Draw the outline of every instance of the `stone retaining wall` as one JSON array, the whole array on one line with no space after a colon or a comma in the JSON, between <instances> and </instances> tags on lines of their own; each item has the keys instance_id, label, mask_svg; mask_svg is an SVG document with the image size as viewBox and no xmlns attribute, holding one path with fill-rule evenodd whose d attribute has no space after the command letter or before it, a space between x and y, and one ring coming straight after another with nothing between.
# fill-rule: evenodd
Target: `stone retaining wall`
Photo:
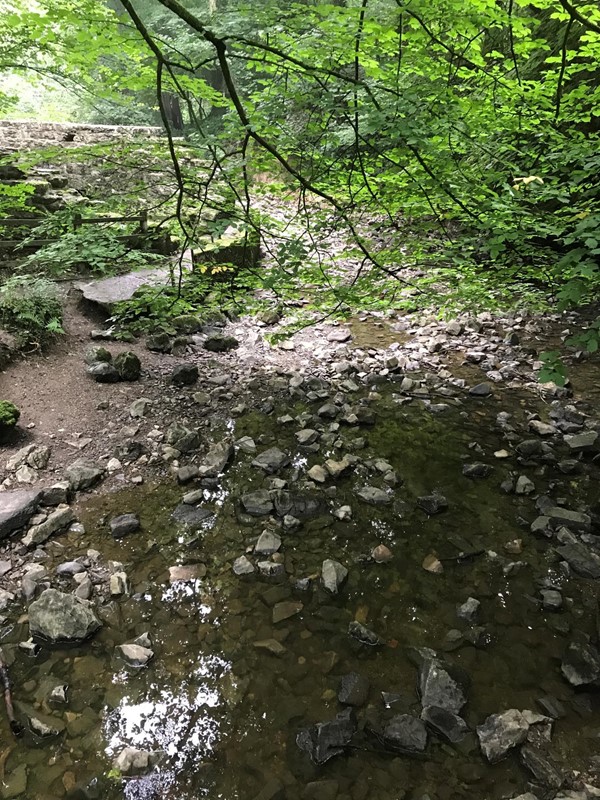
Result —
<instances>
[{"instance_id":1,"label":"stone retaining wall","mask_svg":"<svg viewBox=\"0 0 600 800\"><path fill-rule=\"evenodd\" d=\"M83 123L53 123L29 121L0 120L0 153L8 153L56 145L71 147L83 144L94 144L108 141L159 137L163 135L163 129L159 127L142 126L102 125ZM73 136L72 142L67 140Z\"/></svg>"}]
</instances>

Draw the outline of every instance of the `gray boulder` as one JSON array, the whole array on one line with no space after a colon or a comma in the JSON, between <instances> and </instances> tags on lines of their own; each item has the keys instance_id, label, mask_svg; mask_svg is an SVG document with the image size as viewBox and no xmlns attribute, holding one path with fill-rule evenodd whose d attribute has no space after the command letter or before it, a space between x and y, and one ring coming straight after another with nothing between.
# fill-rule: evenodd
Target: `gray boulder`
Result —
<instances>
[{"instance_id":1,"label":"gray boulder","mask_svg":"<svg viewBox=\"0 0 600 800\"><path fill-rule=\"evenodd\" d=\"M341 712L331 721L318 723L298 732L296 742L299 748L309 754L314 763L318 765L323 764L335 756L343 754L345 748L349 743L356 730L356 724L352 709L348 708Z\"/></svg>"},{"instance_id":2,"label":"gray boulder","mask_svg":"<svg viewBox=\"0 0 600 800\"><path fill-rule=\"evenodd\" d=\"M322 564L321 576L324 588L333 594L337 594L340 590L348 575L348 570L340 563L331 559L325 559Z\"/></svg>"},{"instance_id":3,"label":"gray boulder","mask_svg":"<svg viewBox=\"0 0 600 800\"><path fill-rule=\"evenodd\" d=\"M224 441L212 444L208 452L199 468L199 473L200 477L211 478L215 478L222 474L234 456L234 449L233 445L230 441L224 440Z\"/></svg>"},{"instance_id":4,"label":"gray boulder","mask_svg":"<svg viewBox=\"0 0 600 800\"><path fill-rule=\"evenodd\" d=\"M98 362L87 367L87 372L97 383L115 383L119 381L120 377L118 371L112 363L102 362Z\"/></svg>"},{"instance_id":5,"label":"gray boulder","mask_svg":"<svg viewBox=\"0 0 600 800\"><path fill-rule=\"evenodd\" d=\"M181 387L182 386L193 385L198 379L198 369L196 365L192 364L181 364L174 368L170 376L169 380L172 385Z\"/></svg>"},{"instance_id":6,"label":"gray boulder","mask_svg":"<svg viewBox=\"0 0 600 800\"><path fill-rule=\"evenodd\" d=\"M118 373L120 381L135 381L139 379L141 374L141 364L140 360L136 354L130 351L125 351L117 355L114 360L113 364Z\"/></svg>"},{"instance_id":7,"label":"gray boulder","mask_svg":"<svg viewBox=\"0 0 600 800\"><path fill-rule=\"evenodd\" d=\"M51 643L82 642L102 626L90 606L80 602L72 595L63 593L54 589L46 589L37 600L30 605L28 610L30 633L32 637L39 637Z\"/></svg>"},{"instance_id":8,"label":"gray boulder","mask_svg":"<svg viewBox=\"0 0 600 800\"><path fill-rule=\"evenodd\" d=\"M431 706L447 710L458 715L467 701L466 690L468 683L468 677L460 670L447 664L436 657L424 657L419 670L418 686L423 708Z\"/></svg>"},{"instance_id":9,"label":"gray boulder","mask_svg":"<svg viewBox=\"0 0 600 800\"><path fill-rule=\"evenodd\" d=\"M426 749L427 743L427 730L424 722L417 718L407 714L401 714L395 716L388 722L383 730L383 740L386 747L393 750L407 754L420 754Z\"/></svg>"},{"instance_id":10,"label":"gray boulder","mask_svg":"<svg viewBox=\"0 0 600 800\"><path fill-rule=\"evenodd\" d=\"M529 724L523 714L514 708L507 711L489 716L482 725L478 726L476 730L482 752L490 763L496 763L504 758L511 750L524 742L529 730Z\"/></svg>"},{"instance_id":11,"label":"gray boulder","mask_svg":"<svg viewBox=\"0 0 600 800\"><path fill-rule=\"evenodd\" d=\"M127 535L140 529L140 521L138 515L131 513L126 513L111 519L109 524L112 536L116 539L124 538Z\"/></svg>"},{"instance_id":12,"label":"gray boulder","mask_svg":"<svg viewBox=\"0 0 600 800\"><path fill-rule=\"evenodd\" d=\"M572 642L568 647L561 664L561 671L563 675L570 684L577 687L588 685L598 685L600 677L600 652L590 644Z\"/></svg>"},{"instance_id":13,"label":"gray boulder","mask_svg":"<svg viewBox=\"0 0 600 800\"><path fill-rule=\"evenodd\" d=\"M0 492L0 539L3 539L13 531L25 525L36 510L42 496L42 490L35 490L19 490Z\"/></svg>"},{"instance_id":14,"label":"gray boulder","mask_svg":"<svg viewBox=\"0 0 600 800\"><path fill-rule=\"evenodd\" d=\"M385 505L389 505L392 501L391 495L379 488L367 485L358 490L357 495L362 501L370 505L378 506Z\"/></svg>"},{"instance_id":15,"label":"gray boulder","mask_svg":"<svg viewBox=\"0 0 600 800\"><path fill-rule=\"evenodd\" d=\"M73 511L69 506L60 507L51 513L45 521L38 525L32 526L28 531L22 542L26 547L30 548L41 544L48 540L54 533L63 530L75 520L75 515Z\"/></svg>"},{"instance_id":16,"label":"gray boulder","mask_svg":"<svg viewBox=\"0 0 600 800\"><path fill-rule=\"evenodd\" d=\"M205 349L212 352L225 352L238 347L240 342L235 337L216 333L208 336L203 343Z\"/></svg>"},{"instance_id":17,"label":"gray boulder","mask_svg":"<svg viewBox=\"0 0 600 800\"><path fill-rule=\"evenodd\" d=\"M241 498L241 504L244 511L252 516L261 516L269 514L273 511L273 503L269 490L256 490L256 491L245 493Z\"/></svg>"},{"instance_id":18,"label":"gray boulder","mask_svg":"<svg viewBox=\"0 0 600 800\"><path fill-rule=\"evenodd\" d=\"M459 743L465 738L469 731L467 724L461 717L446 709L433 706L424 707L420 717L431 731L452 744Z\"/></svg>"},{"instance_id":19,"label":"gray boulder","mask_svg":"<svg viewBox=\"0 0 600 800\"><path fill-rule=\"evenodd\" d=\"M105 472L103 468L95 463L85 459L78 459L66 469L66 476L69 482L70 489L74 491L83 490L90 488L97 484L102 478Z\"/></svg>"},{"instance_id":20,"label":"gray boulder","mask_svg":"<svg viewBox=\"0 0 600 800\"><path fill-rule=\"evenodd\" d=\"M268 474L272 474L278 471L290 463L290 459L289 455L285 453L275 446L261 453L251 462L253 466L261 469Z\"/></svg>"}]
</instances>

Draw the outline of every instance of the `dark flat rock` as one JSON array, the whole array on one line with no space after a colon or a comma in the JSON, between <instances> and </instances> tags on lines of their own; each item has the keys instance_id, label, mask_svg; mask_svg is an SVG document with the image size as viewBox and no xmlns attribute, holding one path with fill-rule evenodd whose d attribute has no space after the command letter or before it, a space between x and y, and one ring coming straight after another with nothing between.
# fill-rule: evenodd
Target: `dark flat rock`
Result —
<instances>
[{"instance_id":1,"label":"dark flat rock","mask_svg":"<svg viewBox=\"0 0 600 800\"><path fill-rule=\"evenodd\" d=\"M38 507L42 494L42 490L34 489L28 490L17 490L0 492L0 539L7 537L11 532L25 525Z\"/></svg>"}]
</instances>

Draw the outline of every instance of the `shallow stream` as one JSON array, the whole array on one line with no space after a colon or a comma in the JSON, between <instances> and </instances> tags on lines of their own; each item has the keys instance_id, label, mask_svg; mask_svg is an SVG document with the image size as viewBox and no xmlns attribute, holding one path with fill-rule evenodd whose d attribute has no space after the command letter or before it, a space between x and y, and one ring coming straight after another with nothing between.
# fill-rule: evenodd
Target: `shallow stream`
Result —
<instances>
[{"instance_id":1,"label":"shallow stream","mask_svg":"<svg viewBox=\"0 0 600 800\"><path fill-rule=\"evenodd\" d=\"M312 465L348 451L364 436L366 447L355 451L361 460L386 459L400 478L390 505L373 508L355 497L363 484L385 487L376 469L362 464L348 475L317 489L327 507L352 506L352 521L337 521L328 512L304 523L298 531L280 532L287 575L280 583L255 575L236 577L231 563L250 548L269 521L240 513L239 495L266 485L265 475L249 465L253 457L238 450L234 462L215 487L205 489L204 504L216 514L197 533L180 528L170 515L186 489L172 485L138 487L83 500L78 510L86 534L71 533L54 540L49 568L96 548L101 563L123 562L132 593L97 609L104 626L92 641L73 649L43 649L33 658L14 646L29 637L25 613L20 623L2 631L2 643L15 659L11 667L15 700L53 717L64 730L56 737L13 740L3 719L1 765L7 790L19 769L27 774L27 798L95 797L110 800L198 799L259 800L310 798L348 800L506 798L525 790L529 777L514 755L494 767L483 761L474 734L455 748L431 736L424 760L388 753L364 735L347 753L316 768L294 740L299 728L332 718L342 709L336 698L341 676L354 670L370 679L368 706L358 710L359 727L367 714L421 713L410 647L431 647L468 672L472 682L464 717L473 729L489 715L510 708L540 710L538 699L549 695L565 704L565 717L556 721L551 751L556 762L569 769L584 769L597 749L600 715L596 696L573 691L560 674L560 658L575 630L593 634L598 591L596 583L565 577L547 541L533 538L528 527L536 515L533 496L549 492L575 508L580 494L588 503L598 501L598 468L590 464L574 479L548 465L516 466L515 457L496 459L493 452L512 446L494 422L499 410L514 411L522 426L525 417L517 399L512 410L492 400L467 400L462 407L434 415L419 403L401 404L390 385L370 404L377 416L374 426L342 427L317 454L302 452L293 437L300 424L278 424L277 413L302 414L306 406L281 408L269 416L256 411L230 422L222 433L254 437L260 451L274 445L293 454L292 464L278 474L290 484ZM164 753L148 776L123 778L111 771L111 760L127 745ZM114 656L115 647L145 632L149 632L155 656L146 669L132 669ZM467 634L471 626L457 618L456 608L470 596L482 601L475 644L446 637L453 628ZM324 591L318 578L322 561L330 557L349 567L349 578L338 596ZM143 529L118 542L112 539L105 520L123 512L139 513ZM511 469L535 482L536 494L528 497L502 493L499 485ZM382 648L367 647L348 636L348 623L360 620L386 641ZM540 609L539 588L545 580L560 589L566 601L560 613ZM430 518L415 504L418 496L443 493L450 507ZM299 613L274 625L273 605L290 598L304 604ZM495 467L490 477L475 480L462 476L464 462L482 461ZM169 566L198 564L196 580L169 582ZM66 683L68 706L53 709L46 703L50 688ZM389 563L375 564L363 558L382 542L394 555ZM433 552L442 560L443 574L432 574L421 567L424 557ZM254 645L271 638L284 645L279 656ZM522 538L522 555L508 555L503 545ZM291 580L313 577L308 589L296 589ZM390 708L385 708L382 692L397 694ZM522 568L506 568L511 561L524 561ZM460 552L480 553L464 561Z\"/></svg>"}]
</instances>

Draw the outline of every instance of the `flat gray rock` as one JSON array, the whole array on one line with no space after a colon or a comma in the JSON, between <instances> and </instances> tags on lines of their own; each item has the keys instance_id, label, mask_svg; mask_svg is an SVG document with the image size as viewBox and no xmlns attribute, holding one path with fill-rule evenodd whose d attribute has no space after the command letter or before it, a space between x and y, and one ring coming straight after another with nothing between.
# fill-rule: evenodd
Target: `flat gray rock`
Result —
<instances>
[{"instance_id":1,"label":"flat gray rock","mask_svg":"<svg viewBox=\"0 0 600 800\"><path fill-rule=\"evenodd\" d=\"M42 490L19 490L0 492L0 539L7 537L12 531L24 526L36 510L42 495Z\"/></svg>"},{"instance_id":2,"label":"flat gray rock","mask_svg":"<svg viewBox=\"0 0 600 800\"><path fill-rule=\"evenodd\" d=\"M39 637L51 643L70 642L82 642L102 626L91 607L78 601L73 595L63 593L54 589L47 589L41 594L40 598L32 603L28 608L30 633L34 637Z\"/></svg>"},{"instance_id":3,"label":"flat gray rock","mask_svg":"<svg viewBox=\"0 0 600 800\"><path fill-rule=\"evenodd\" d=\"M78 287L83 293L84 299L110 312L116 303L130 299L136 290L145 285L160 286L170 284L171 274L169 269L162 268L136 271L123 275L85 283L79 283Z\"/></svg>"}]
</instances>

